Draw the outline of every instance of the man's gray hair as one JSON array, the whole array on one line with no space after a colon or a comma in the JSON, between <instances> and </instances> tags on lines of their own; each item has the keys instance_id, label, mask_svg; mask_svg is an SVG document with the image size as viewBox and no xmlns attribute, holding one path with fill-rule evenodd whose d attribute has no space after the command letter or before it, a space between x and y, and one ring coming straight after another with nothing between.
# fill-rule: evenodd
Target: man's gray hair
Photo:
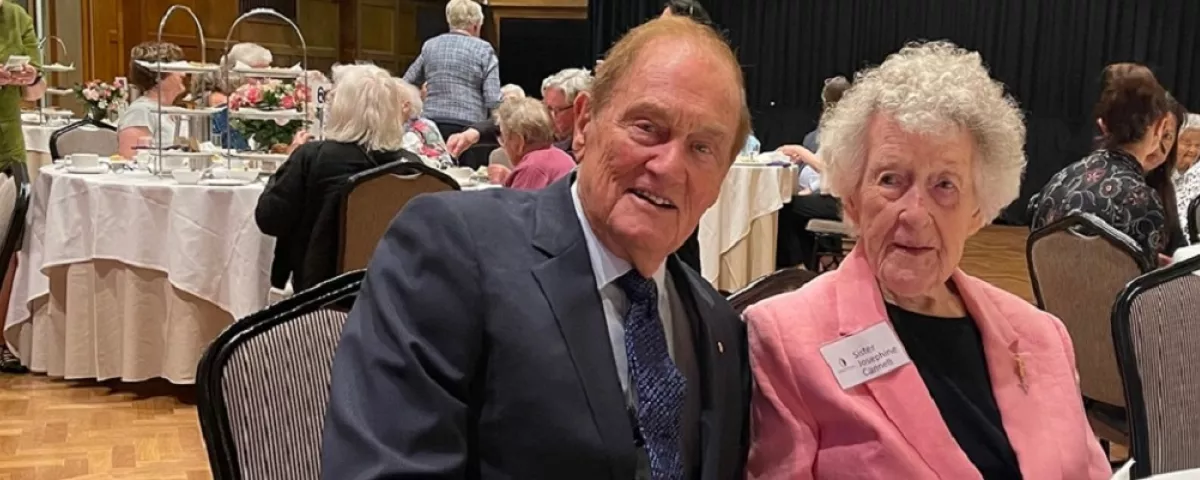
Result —
<instances>
[{"instance_id":1,"label":"man's gray hair","mask_svg":"<svg viewBox=\"0 0 1200 480\"><path fill-rule=\"evenodd\" d=\"M911 43L886 59L880 66L862 71L837 105L823 114L819 132L820 155L826 164L823 181L833 196L847 198L862 185L866 159L866 136L870 122L877 113L888 116L908 132L938 136L955 126L965 129L975 142L977 155L973 164L977 198L984 221L993 220L1004 207L1018 197L1025 160L1024 149L1026 131L1022 114L1014 100L1005 93L1004 85L991 78L978 53L965 50L949 42Z\"/></svg>"},{"instance_id":2,"label":"man's gray hair","mask_svg":"<svg viewBox=\"0 0 1200 480\"><path fill-rule=\"evenodd\" d=\"M472 0L450 0L447 4L445 12L448 25L452 29L463 30L467 30L474 26L481 25L484 19L482 8L479 4Z\"/></svg>"},{"instance_id":3,"label":"man's gray hair","mask_svg":"<svg viewBox=\"0 0 1200 480\"><path fill-rule=\"evenodd\" d=\"M569 68L560 71L544 79L541 88L544 97L546 91L552 88L561 89L568 103L573 103L579 93L590 89L593 79L592 73L589 70L580 68Z\"/></svg>"}]
</instances>

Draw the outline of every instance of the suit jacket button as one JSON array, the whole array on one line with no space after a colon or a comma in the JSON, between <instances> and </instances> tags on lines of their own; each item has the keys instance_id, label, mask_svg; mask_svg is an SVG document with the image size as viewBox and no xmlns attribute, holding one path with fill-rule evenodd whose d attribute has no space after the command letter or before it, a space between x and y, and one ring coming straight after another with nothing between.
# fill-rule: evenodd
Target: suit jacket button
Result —
<instances>
[{"instance_id":1,"label":"suit jacket button","mask_svg":"<svg viewBox=\"0 0 1200 480\"><path fill-rule=\"evenodd\" d=\"M717 343L718 351L719 353L723 353L724 351L723 343L718 341Z\"/></svg>"}]
</instances>

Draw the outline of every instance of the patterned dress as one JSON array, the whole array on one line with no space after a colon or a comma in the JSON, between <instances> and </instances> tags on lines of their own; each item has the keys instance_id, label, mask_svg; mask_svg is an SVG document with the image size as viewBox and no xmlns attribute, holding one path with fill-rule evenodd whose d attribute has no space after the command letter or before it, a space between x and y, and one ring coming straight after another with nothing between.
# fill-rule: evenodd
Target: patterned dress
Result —
<instances>
[{"instance_id":1,"label":"patterned dress","mask_svg":"<svg viewBox=\"0 0 1200 480\"><path fill-rule=\"evenodd\" d=\"M409 120L405 127L405 132L402 144L404 149L417 154L425 164L431 167L444 169L455 165L454 160L449 153L439 130L433 122L424 118L416 117Z\"/></svg>"},{"instance_id":2,"label":"patterned dress","mask_svg":"<svg viewBox=\"0 0 1200 480\"><path fill-rule=\"evenodd\" d=\"M1200 168L1193 164L1192 168L1181 174L1177 172L1173 175L1173 181L1175 186L1177 201L1177 210L1179 214L1181 228L1183 232L1187 233L1190 220L1187 214L1189 204L1195 199L1200 196Z\"/></svg>"},{"instance_id":3,"label":"patterned dress","mask_svg":"<svg viewBox=\"0 0 1200 480\"><path fill-rule=\"evenodd\" d=\"M1035 230L1074 214L1093 214L1130 237L1152 258L1159 253L1166 253L1172 233L1166 231L1166 212L1157 191L1148 185L1140 163L1133 156L1119 150L1098 150L1079 161L1071 164L1050 178L1050 182L1030 202L1030 228Z\"/></svg>"},{"instance_id":4,"label":"patterned dress","mask_svg":"<svg viewBox=\"0 0 1200 480\"><path fill-rule=\"evenodd\" d=\"M1031 220L1031 229L1035 230L1077 213L1090 213L1132 238L1152 258L1157 254L1166 252L1172 233L1168 232L1165 209L1157 191L1147 184L1140 163L1130 154L1115 150L1098 150L1085 158L1068 166L1053 176L1047 185L1029 203L1029 216Z\"/></svg>"}]
</instances>

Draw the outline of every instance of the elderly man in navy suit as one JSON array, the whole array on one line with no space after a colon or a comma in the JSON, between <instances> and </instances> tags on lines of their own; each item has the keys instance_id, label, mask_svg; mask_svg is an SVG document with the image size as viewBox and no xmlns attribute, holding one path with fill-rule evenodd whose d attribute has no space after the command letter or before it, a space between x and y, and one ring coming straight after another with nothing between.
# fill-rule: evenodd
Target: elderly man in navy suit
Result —
<instances>
[{"instance_id":1,"label":"elderly man in navy suit","mask_svg":"<svg viewBox=\"0 0 1200 480\"><path fill-rule=\"evenodd\" d=\"M559 182L535 193L504 190L427 195L414 199L393 223L378 247L336 355L322 456L323 478L355 480L380 479L741 479L748 431L749 376L742 324L727 302L697 273L671 255L696 227L701 216L716 200L723 180L750 128L741 75L735 56L717 33L684 17L656 19L629 32L612 50L590 90L574 102L579 169Z\"/></svg>"}]
</instances>

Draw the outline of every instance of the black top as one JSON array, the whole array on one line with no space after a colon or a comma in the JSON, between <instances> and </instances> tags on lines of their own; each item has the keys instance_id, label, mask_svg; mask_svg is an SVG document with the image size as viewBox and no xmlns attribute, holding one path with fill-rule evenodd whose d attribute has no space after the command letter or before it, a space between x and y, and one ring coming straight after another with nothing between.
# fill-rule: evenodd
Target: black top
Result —
<instances>
[{"instance_id":1,"label":"black top","mask_svg":"<svg viewBox=\"0 0 1200 480\"><path fill-rule=\"evenodd\" d=\"M1068 166L1056 174L1030 202L1028 208L1031 221L1031 229L1035 230L1077 213L1090 213L1132 238L1147 254L1154 261L1158 253L1171 254L1174 246L1182 245L1182 232L1169 232L1164 205L1158 192L1146 183L1143 169L1135 157L1125 152L1117 150L1098 150L1085 158Z\"/></svg>"},{"instance_id":2,"label":"black top","mask_svg":"<svg viewBox=\"0 0 1200 480\"><path fill-rule=\"evenodd\" d=\"M999 411L995 401L979 329L971 318L938 318L907 311L889 304L887 308L889 317L897 334L925 384L950 432L967 456L986 480L1021 478L1018 461L1005 432Z\"/></svg>"},{"instance_id":3,"label":"black top","mask_svg":"<svg viewBox=\"0 0 1200 480\"><path fill-rule=\"evenodd\" d=\"M347 180L356 173L399 160L420 162L420 158L408 151L368 152L356 144L331 141L318 141L305 144L296 149L271 177L258 201L255 213L256 222L263 233L277 238L271 277L272 286L283 288L290 275L294 290L298 292L336 275L340 232L340 206Z\"/></svg>"}]
</instances>

